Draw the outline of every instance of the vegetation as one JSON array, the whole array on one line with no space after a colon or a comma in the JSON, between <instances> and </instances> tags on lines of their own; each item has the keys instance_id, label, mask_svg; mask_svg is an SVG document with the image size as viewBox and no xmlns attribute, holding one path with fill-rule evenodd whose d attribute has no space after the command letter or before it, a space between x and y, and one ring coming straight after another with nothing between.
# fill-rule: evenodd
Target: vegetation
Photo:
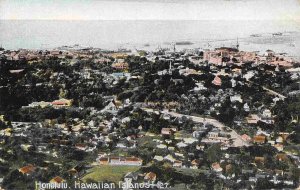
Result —
<instances>
[{"instance_id":1,"label":"vegetation","mask_svg":"<svg viewBox=\"0 0 300 190\"><path fill-rule=\"evenodd\" d=\"M138 170L140 168L136 166L114 166L106 165L102 165L100 166L94 167L88 171L88 173L81 179L85 182L89 181L93 181L97 182L102 181L118 183L121 181L125 174L126 174L129 172L133 172Z\"/></svg>"}]
</instances>

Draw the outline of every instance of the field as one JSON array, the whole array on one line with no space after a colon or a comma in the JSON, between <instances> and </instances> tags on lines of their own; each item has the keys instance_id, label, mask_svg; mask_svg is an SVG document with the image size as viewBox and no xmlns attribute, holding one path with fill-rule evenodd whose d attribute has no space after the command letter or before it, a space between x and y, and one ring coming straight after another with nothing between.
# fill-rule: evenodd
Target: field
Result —
<instances>
[{"instance_id":1,"label":"field","mask_svg":"<svg viewBox=\"0 0 300 190\"><path fill-rule=\"evenodd\" d=\"M107 181L117 183L122 180L123 177L126 173L136 171L140 168L136 166L116 166L104 165L100 165L102 166L97 166L89 170L87 175L85 175L82 179L85 183L87 180L91 180L96 182L100 182Z\"/></svg>"}]
</instances>

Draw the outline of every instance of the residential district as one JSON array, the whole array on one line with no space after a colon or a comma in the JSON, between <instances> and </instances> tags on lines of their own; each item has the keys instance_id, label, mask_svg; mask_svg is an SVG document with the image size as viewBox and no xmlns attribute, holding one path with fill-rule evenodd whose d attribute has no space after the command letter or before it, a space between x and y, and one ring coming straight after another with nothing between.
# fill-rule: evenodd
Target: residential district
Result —
<instances>
[{"instance_id":1,"label":"residential district","mask_svg":"<svg viewBox=\"0 0 300 190\"><path fill-rule=\"evenodd\" d=\"M176 50L175 46L169 49L158 49L154 51L131 51L123 49L112 51L75 45L62 47L52 50L0 50L0 189L10 190L29 189L48 189L66 186L75 189L147 189L140 184L151 184L149 189L299 189L300 165L300 128L299 124L300 106L300 64L285 54L267 50L263 52L245 52L236 47L222 47L214 49L194 49ZM116 186L120 183L138 184L141 186ZM46 187L37 185L44 183L51 185ZM117 184L114 186L107 186L98 184Z\"/></svg>"}]
</instances>

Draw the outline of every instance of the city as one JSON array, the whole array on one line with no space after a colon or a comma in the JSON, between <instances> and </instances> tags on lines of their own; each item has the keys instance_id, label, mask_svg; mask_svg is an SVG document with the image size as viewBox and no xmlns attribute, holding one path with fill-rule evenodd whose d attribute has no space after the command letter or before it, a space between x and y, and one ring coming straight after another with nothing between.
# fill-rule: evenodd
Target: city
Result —
<instances>
[{"instance_id":1,"label":"city","mask_svg":"<svg viewBox=\"0 0 300 190\"><path fill-rule=\"evenodd\" d=\"M293 189L299 188L300 164L300 130L299 126L300 104L300 63L286 54L268 50L263 52L253 51L243 51L238 41L234 47L196 48L178 50L175 43L168 48L158 48L152 51L123 49L111 50L75 45L49 49L31 50L27 49L11 50L0 49L0 153L0 187L4 189L34 189L37 183L64 184L75 189L141 189L145 188L160 189ZM119 187L120 182L139 186Z\"/></svg>"}]
</instances>

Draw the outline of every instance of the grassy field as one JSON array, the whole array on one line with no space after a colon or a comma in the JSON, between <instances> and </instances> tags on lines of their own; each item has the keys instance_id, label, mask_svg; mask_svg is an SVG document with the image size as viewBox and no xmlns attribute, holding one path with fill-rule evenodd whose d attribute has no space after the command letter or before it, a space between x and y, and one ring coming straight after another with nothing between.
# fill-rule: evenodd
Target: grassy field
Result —
<instances>
[{"instance_id":1,"label":"grassy field","mask_svg":"<svg viewBox=\"0 0 300 190\"><path fill-rule=\"evenodd\" d=\"M135 171L139 169L139 167L137 166L116 166L104 165L100 165L102 166L97 166L89 170L87 175L85 175L82 179L85 183L88 179L99 182L105 181L108 181L117 183L122 180L123 177L126 173Z\"/></svg>"}]
</instances>

